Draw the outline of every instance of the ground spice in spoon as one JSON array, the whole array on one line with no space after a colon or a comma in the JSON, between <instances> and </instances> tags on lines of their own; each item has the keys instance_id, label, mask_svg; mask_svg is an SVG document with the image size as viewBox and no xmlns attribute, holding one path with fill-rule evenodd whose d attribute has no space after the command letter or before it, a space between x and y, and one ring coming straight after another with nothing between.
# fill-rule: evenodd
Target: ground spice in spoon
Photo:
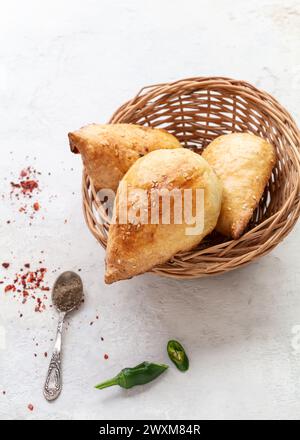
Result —
<instances>
[{"instance_id":1,"label":"ground spice in spoon","mask_svg":"<svg viewBox=\"0 0 300 440\"><path fill-rule=\"evenodd\" d=\"M52 295L52 299L55 306L61 311L69 311L79 303L82 297L82 284L79 279L73 278L75 279L70 280L66 283L60 283L54 287Z\"/></svg>"}]
</instances>

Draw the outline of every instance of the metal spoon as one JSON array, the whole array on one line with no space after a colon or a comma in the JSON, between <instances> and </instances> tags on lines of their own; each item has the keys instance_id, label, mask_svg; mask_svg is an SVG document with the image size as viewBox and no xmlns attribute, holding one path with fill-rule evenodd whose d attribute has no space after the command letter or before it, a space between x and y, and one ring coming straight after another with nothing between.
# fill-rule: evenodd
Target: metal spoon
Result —
<instances>
[{"instance_id":1,"label":"metal spoon","mask_svg":"<svg viewBox=\"0 0 300 440\"><path fill-rule=\"evenodd\" d=\"M55 400L60 394L62 387L61 362L61 354L62 338L63 322L66 314L81 304L83 297L83 286L82 281L78 274L68 271L63 273L57 278L52 291L52 301L59 313L57 333L54 348L47 375L43 391L45 398L49 401Z\"/></svg>"}]
</instances>

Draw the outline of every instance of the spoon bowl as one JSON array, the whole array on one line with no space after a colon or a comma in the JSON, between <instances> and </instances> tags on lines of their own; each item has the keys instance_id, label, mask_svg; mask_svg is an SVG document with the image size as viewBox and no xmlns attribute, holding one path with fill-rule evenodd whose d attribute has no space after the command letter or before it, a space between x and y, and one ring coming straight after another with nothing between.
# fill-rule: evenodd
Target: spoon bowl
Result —
<instances>
[{"instance_id":1,"label":"spoon bowl","mask_svg":"<svg viewBox=\"0 0 300 440\"><path fill-rule=\"evenodd\" d=\"M68 313L78 306L79 306L83 298L83 286L82 281L79 275L74 272L70 271L66 271L61 274L57 279L53 287L52 294L52 301L54 305L59 312L63 312Z\"/></svg>"}]
</instances>

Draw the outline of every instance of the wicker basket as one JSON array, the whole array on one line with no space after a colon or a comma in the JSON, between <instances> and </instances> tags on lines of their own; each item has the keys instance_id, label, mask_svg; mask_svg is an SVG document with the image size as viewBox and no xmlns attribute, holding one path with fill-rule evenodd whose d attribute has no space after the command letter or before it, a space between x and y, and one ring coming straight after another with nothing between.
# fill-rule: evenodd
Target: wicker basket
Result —
<instances>
[{"instance_id":1,"label":"wicker basket","mask_svg":"<svg viewBox=\"0 0 300 440\"><path fill-rule=\"evenodd\" d=\"M155 267L152 272L169 277L184 278L193 278L222 273L240 267L269 252L290 232L299 216L300 205L299 201L300 187L300 133L294 121L287 111L270 95L257 89L246 82L218 77L205 78L199 77L163 84L145 87L131 100L120 107L111 118L110 123L132 123L163 128L175 135L185 147L200 152L215 138L220 135L233 132L251 132L264 138L274 145L277 151L278 160L266 189L244 235L239 240L229 240L216 233L211 234L195 249L177 255L165 264ZM109 222L88 176L84 170L83 179L83 204L85 217L88 227L103 247L106 245ZM102 217L101 223L98 216Z\"/></svg>"}]
</instances>

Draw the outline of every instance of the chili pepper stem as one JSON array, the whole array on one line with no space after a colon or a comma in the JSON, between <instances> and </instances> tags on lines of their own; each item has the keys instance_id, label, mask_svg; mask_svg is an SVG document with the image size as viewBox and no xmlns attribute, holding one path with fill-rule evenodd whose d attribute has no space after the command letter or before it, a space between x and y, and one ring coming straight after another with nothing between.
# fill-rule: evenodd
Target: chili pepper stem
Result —
<instances>
[{"instance_id":1,"label":"chili pepper stem","mask_svg":"<svg viewBox=\"0 0 300 440\"><path fill-rule=\"evenodd\" d=\"M117 376L113 378L103 382L95 386L96 389L103 389L111 386L118 385L118 378Z\"/></svg>"}]
</instances>

